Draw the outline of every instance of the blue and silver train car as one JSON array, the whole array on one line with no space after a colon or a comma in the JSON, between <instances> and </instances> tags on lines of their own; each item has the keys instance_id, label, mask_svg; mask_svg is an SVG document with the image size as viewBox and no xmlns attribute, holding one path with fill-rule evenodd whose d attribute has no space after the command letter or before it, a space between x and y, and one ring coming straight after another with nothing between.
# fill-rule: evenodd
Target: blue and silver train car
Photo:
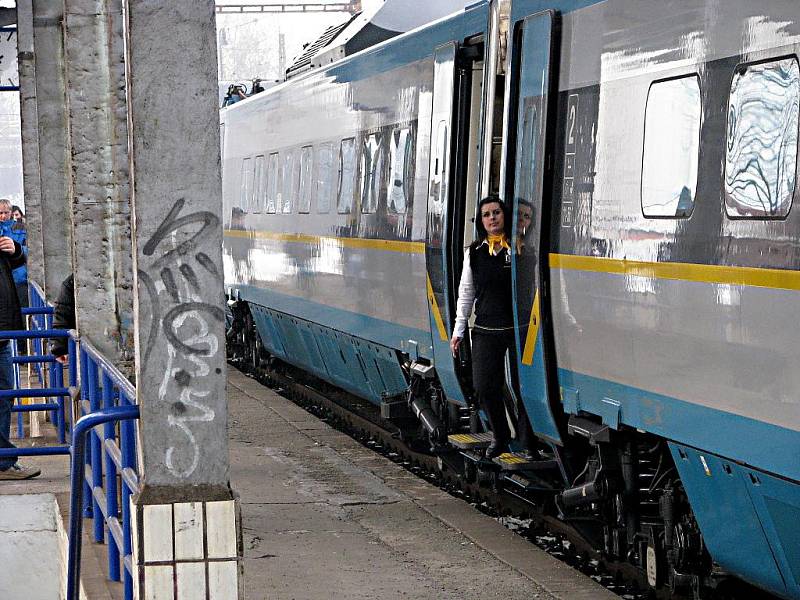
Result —
<instances>
[{"instance_id":1,"label":"blue and silver train car","mask_svg":"<svg viewBox=\"0 0 800 600\"><path fill-rule=\"evenodd\" d=\"M791 0L603 0L491 0L305 75L222 111L226 281L254 333L249 356L257 362L266 353L388 409L406 400L422 418L434 445L446 444L444 435L463 432L470 374L448 352L462 253L473 234L472 219L478 198L496 190L512 205L524 202L533 207L533 230L515 231L514 273L520 397L539 440L537 481L548 481L558 516L574 523L606 554L639 565L653 588L693 589L697 595L729 573L785 598L800 598L800 214L796 208L800 109L800 6ZM545 463L557 465L551 477L541 476Z\"/></svg>"}]
</instances>

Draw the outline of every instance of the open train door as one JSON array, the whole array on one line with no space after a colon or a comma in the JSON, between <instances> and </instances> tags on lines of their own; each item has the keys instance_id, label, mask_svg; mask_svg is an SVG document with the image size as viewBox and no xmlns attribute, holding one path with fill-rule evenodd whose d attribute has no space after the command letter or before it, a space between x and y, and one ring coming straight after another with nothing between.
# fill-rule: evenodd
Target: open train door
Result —
<instances>
[{"instance_id":1,"label":"open train door","mask_svg":"<svg viewBox=\"0 0 800 600\"><path fill-rule=\"evenodd\" d=\"M555 416L559 397L548 292L549 268L547 262L549 250L550 196L549 168L553 141L554 102L557 97L557 14L553 11L531 13L525 9L534 3L529 0L516 0L512 5L509 27L511 43L510 69L507 86L508 102L504 192L514 211L512 257L516 335L520 391L534 431L538 436L561 445L559 424Z\"/></svg>"},{"instance_id":2,"label":"open train door","mask_svg":"<svg viewBox=\"0 0 800 600\"><path fill-rule=\"evenodd\" d=\"M464 404L465 399L455 368L455 361L450 352L449 343L454 309L448 283L451 279L451 265L447 252L453 235L451 190L454 171L454 112L456 108L456 60L458 48L456 43L452 42L436 48L434 55L434 80L431 122L431 147L428 190L427 236L426 247L427 289L434 361L436 371L445 394L451 400Z\"/></svg>"}]
</instances>

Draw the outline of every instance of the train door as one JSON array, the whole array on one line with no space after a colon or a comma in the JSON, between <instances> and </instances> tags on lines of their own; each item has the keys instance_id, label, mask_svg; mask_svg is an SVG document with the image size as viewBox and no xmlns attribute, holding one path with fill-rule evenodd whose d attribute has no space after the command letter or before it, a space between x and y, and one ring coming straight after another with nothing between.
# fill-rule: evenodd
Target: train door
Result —
<instances>
[{"instance_id":1,"label":"train door","mask_svg":"<svg viewBox=\"0 0 800 600\"><path fill-rule=\"evenodd\" d=\"M474 210L477 187L470 186L468 182L475 181L478 161L477 120L479 116L483 48L481 44L460 46L454 42L438 47L434 54L434 85L433 92L426 255L427 275L427 290L434 359L439 380L448 399L465 405L464 387L470 368L452 356L449 345L455 314L455 305L465 238L472 235L470 218Z\"/></svg>"},{"instance_id":2,"label":"train door","mask_svg":"<svg viewBox=\"0 0 800 600\"><path fill-rule=\"evenodd\" d=\"M556 51L557 15L553 10L527 15L524 8L532 2L519 0L512 5L509 35L512 41L508 93L507 132L504 191L505 198L512 201L514 211L513 228L514 250L512 257L517 354L521 397L530 417L532 427L538 436L560 444L561 436L553 408L559 397L551 331L551 325L547 293L550 201L548 175L549 149L552 145L554 111L552 106L557 94L557 83L553 68L557 65Z\"/></svg>"}]
</instances>

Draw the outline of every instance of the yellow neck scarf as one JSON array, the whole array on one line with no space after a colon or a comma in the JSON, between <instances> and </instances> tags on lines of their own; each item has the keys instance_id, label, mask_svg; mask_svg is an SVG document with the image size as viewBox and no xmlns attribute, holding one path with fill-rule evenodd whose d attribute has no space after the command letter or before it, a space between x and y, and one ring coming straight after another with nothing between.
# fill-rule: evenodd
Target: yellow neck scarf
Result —
<instances>
[{"instance_id":1,"label":"yellow neck scarf","mask_svg":"<svg viewBox=\"0 0 800 600\"><path fill-rule=\"evenodd\" d=\"M510 251L510 247L506 237L504 233L499 235L495 235L489 234L487 237L487 242L489 247L489 251L490 255L494 256L500 252L501 248L504 248Z\"/></svg>"}]
</instances>

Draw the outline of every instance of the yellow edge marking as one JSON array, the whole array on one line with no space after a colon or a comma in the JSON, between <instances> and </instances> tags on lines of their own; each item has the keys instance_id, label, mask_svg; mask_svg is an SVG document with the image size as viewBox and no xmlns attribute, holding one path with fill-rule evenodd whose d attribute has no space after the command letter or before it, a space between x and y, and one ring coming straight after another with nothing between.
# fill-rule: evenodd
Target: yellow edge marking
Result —
<instances>
[{"instance_id":1,"label":"yellow edge marking","mask_svg":"<svg viewBox=\"0 0 800 600\"><path fill-rule=\"evenodd\" d=\"M791 271L787 270L676 263L669 262L659 263L557 254L550 254L549 263L552 268L645 277L651 278L756 287L800 291L800 271Z\"/></svg>"},{"instance_id":2,"label":"yellow edge marking","mask_svg":"<svg viewBox=\"0 0 800 600\"><path fill-rule=\"evenodd\" d=\"M426 245L422 242L410 242L374 239L351 238L328 236L321 236L301 234L258 231L224 230L225 237L245 239L261 239L294 243L319 244L333 244L338 246L350 248L379 250L415 254L424 254Z\"/></svg>"},{"instance_id":3,"label":"yellow edge marking","mask_svg":"<svg viewBox=\"0 0 800 600\"><path fill-rule=\"evenodd\" d=\"M540 301L539 292L537 289L531 313L522 359L522 364L530 366L532 364L540 322Z\"/></svg>"},{"instance_id":4,"label":"yellow edge marking","mask_svg":"<svg viewBox=\"0 0 800 600\"><path fill-rule=\"evenodd\" d=\"M427 294L438 332L442 341L448 341L447 334L435 295L432 288L432 284L429 276L426 273Z\"/></svg>"}]
</instances>

